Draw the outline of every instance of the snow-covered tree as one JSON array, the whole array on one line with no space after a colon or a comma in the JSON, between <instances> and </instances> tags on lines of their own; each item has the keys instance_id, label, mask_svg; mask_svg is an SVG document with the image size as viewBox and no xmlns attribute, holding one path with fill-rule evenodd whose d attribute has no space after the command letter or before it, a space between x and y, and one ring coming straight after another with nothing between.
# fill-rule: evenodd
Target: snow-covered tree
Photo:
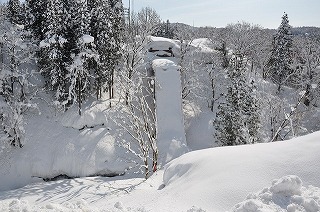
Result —
<instances>
[{"instance_id":1,"label":"snow-covered tree","mask_svg":"<svg viewBox=\"0 0 320 212\"><path fill-rule=\"evenodd\" d=\"M26 111L33 107L31 100L32 96L35 91L33 86L30 82L30 78L32 77L32 72L30 69L30 64L33 58L32 51L34 47L31 42L26 39L28 36L24 30L11 24L7 20L2 20L0 24L1 37L0 38L2 44L1 53L0 90L0 108L1 130L3 133L1 136L1 140L9 143L13 146L23 147L24 124L23 120Z\"/></svg>"},{"instance_id":2,"label":"snow-covered tree","mask_svg":"<svg viewBox=\"0 0 320 212\"><path fill-rule=\"evenodd\" d=\"M257 39L261 33L261 28L244 22L245 23L229 24L224 30L220 31L218 35L223 35L225 36L220 38L223 47L219 50L222 57L221 67L226 67L227 76L226 77L226 93L223 95L225 102L221 100L219 105L215 123L216 133L216 140L222 145L232 145L247 144L259 142L259 127L260 129L259 105L256 88L255 80L255 76L253 72L253 67L256 57L256 53L262 44L261 40Z\"/></svg>"},{"instance_id":3,"label":"snow-covered tree","mask_svg":"<svg viewBox=\"0 0 320 212\"><path fill-rule=\"evenodd\" d=\"M95 87L97 95L97 98L100 98L103 91L109 91L109 97L113 99L113 91L114 77L119 61L121 58L121 50L123 35L124 20L122 15L123 13L122 3L118 1L98 0L91 4L92 10L91 33L95 40L94 44L95 44L97 52L99 56L99 60L97 62L95 70Z\"/></svg>"},{"instance_id":4,"label":"snow-covered tree","mask_svg":"<svg viewBox=\"0 0 320 212\"><path fill-rule=\"evenodd\" d=\"M45 32L43 31L46 18L47 18L45 13L47 5L47 1L45 0L27 0L25 1L26 19L26 28L32 32L32 36L39 42L43 40L45 37Z\"/></svg>"},{"instance_id":5,"label":"snow-covered tree","mask_svg":"<svg viewBox=\"0 0 320 212\"><path fill-rule=\"evenodd\" d=\"M141 65L145 63L145 55L147 52L146 48L149 41L149 37L154 31L159 23L160 17L153 8L143 8L137 13L132 13L130 22L127 23L125 28L124 41L125 44L123 49L122 54L123 67L120 75L124 76L122 79L123 88L125 89L125 100L127 105L131 101L130 98L129 91L133 85L132 81L136 74L140 74Z\"/></svg>"},{"instance_id":6,"label":"snow-covered tree","mask_svg":"<svg viewBox=\"0 0 320 212\"><path fill-rule=\"evenodd\" d=\"M87 0L76 0L72 11L75 12L74 19L72 23L75 27L76 30L75 35L77 39L76 42L76 48L74 51L74 55L72 55L72 61L68 68L68 72L67 77L70 82L68 94L68 100L73 103L77 102L78 106L79 115L81 115L81 110L83 102L90 93L91 90L92 74L90 71L90 61L92 60L97 61L98 56L97 56L94 44L94 38L90 34L90 30L91 16L88 5Z\"/></svg>"},{"instance_id":7,"label":"snow-covered tree","mask_svg":"<svg viewBox=\"0 0 320 212\"><path fill-rule=\"evenodd\" d=\"M320 66L320 41L315 37L311 35L302 36L294 38L295 53L296 51L295 60L295 64L300 70L300 75L299 80L297 83L300 90L306 91L306 97L304 100L304 105L309 106L312 104L316 106L319 106L320 97L319 93L320 75L320 71L318 67Z\"/></svg>"},{"instance_id":8,"label":"snow-covered tree","mask_svg":"<svg viewBox=\"0 0 320 212\"><path fill-rule=\"evenodd\" d=\"M124 39L124 44L122 55L121 70L116 75L117 82L119 93L119 97L125 101L121 106L120 113L117 117L117 123L131 138L122 140L121 145L128 149L134 155L141 160L138 164L142 169L146 178L149 177L151 172L157 170L158 151L156 141L155 112L154 107L155 103L153 85L154 80L152 75L148 72L151 67L148 66L146 58L147 49L147 45L150 40L149 37L154 31L158 23L158 15L154 14L155 11L150 9L143 9L136 14L131 14L131 22L126 24ZM147 14L149 14L150 18L145 18ZM145 11L152 11L150 14Z\"/></svg>"},{"instance_id":9,"label":"snow-covered tree","mask_svg":"<svg viewBox=\"0 0 320 212\"><path fill-rule=\"evenodd\" d=\"M156 33L161 22L160 15L153 8L149 7L146 7L141 9L138 13L135 13L131 14L131 19L129 25L130 28L131 26L132 33L136 35L146 34L147 33L151 35L152 34Z\"/></svg>"},{"instance_id":10,"label":"snow-covered tree","mask_svg":"<svg viewBox=\"0 0 320 212\"><path fill-rule=\"evenodd\" d=\"M276 33L273 38L273 46L270 58L267 65L269 78L271 78L274 83L278 85L278 93L280 92L283 85L289 85L290 83L295 77L296 71L292 66L293 62L293 36L291 32L291 27L289 23L288 15L285 13L282 17L282 21Z\"/></svg>"},{"instance_id":11,"label":"snow-covered tree","mask_svg":"<svg viewBox=\"0 0 320 212\"><path fill-rule=\"evenodd\" d=\"M110 97L113 97L113 81L115 72L120 59L123 33L123 10L121 1L117 0L100 0L96 1L88 0L77 0L63 1L43 0L39 1L27 0L27 6L28 16L30 20L28 26L32 31L35 38L37 39L40 49L37 54L39 58L39 67L47 82L47 88L54 91L55 98L63 106L67 108L74 103L78 103L80 112L81 104L91 93L96 92L97 98L100 98L103 91L109 91Z\"/></svg>"},{"instance_id":12,"label":"snow-covered tree","mask_svg":"<svg viewBox=\"0 0 320 212\"><path fill-rule=\"evenodd\" d=\"M199 71L195 66L196 60L199 60L197 53L196 55L197 50L192 43L196 36L196 31L189 28L185 28L184 26L180 25L175 28L174 35L174 39L178 40L177 44L178 44L180 48L178 64L180 66L181 78L182 84L181 82L182 90L182 98L185 99L191 93L195 94L194 89L200 88L198 82L199 84ZM202 65L202 62L199 63Z\"/></svg>"},{"instance_id":13,"label":"snow-covered tree","mask_svg":"<svg viewBox=\"0 0 320 212\"><path fill-rule=\"evenodd\" d=\"M81 115L82 105L88 95L90 94L92 77L92 73L90 73L89 64L91 59L96 60L97 56L96 52L91 49L94 39L93 37L87 34L83 34L81 38L79 38L78 45L79 49L79 53L73 58L73 63L68 67L69 73L68 71L67 77L70 81L68 96L69 102L77 102L79 115Z\"/></svg>"},{"instance_id":14,"label":"snow-covered tree","mask_svg":"<svg viewBox=\"0 0 320 212\"><path fill-rule=\"evenodd\" d=\"M259 141L259 136L258 132L259 128L259 120L258 111L259 109L258 102L255 96L255 88L254 81L246 79L247 60L242 54L234 54L230 62L231 65L227 72L229 81L229 85L227 87L227 93L225 97L225 103L219 105L215 123L216 133L216 140L221 145L226 146L255 143Z\"/></svg>"},{"instance_id":15,"label":"snow-covered tree","mask_svg":"<svg viewBox=\"0 0 320 212\"><path fill-rule=\"evenodd\" d=\"M67 71L66 67L67 65L66 56L64 52L65 45L67 41L64 37L64 32L62 23L64 20L63 5L62 1L58 0L49 0L46 9L45 13L47 18L44 22L45 39L40 42L39 59L38 66L39 64L40 71L46 80L46 85L49 90L55 91L55 97L57 101L62 101L66 100L67 86L69 81L66 77Z\"/></svg>"},{"instance_id":16,"label":"snow-covered tree","mask_svg":"<svg viewBox=\"0 0 320 212\"><path fill-rule=\"evenodd\" d=\"M18 0L9 0L8 3L7 8L8 6L8 15L7 13L10 22L16 24L20 23L21 21L21 14L20 1Z\"/></svg>"},{"instance_id":17,"label":"snow-covered tree","mask_svg":"<svg viewBox=\"0 0 320 212\"><path fill-rule=\"evenodd\" d=\"M120 104L115 108L118 114L115 120L116 124L121 128L121 134L128 134L130 138L121 138L120 145L127 149L133 156L141 161L132 160L141 168L145 178L149 177L151 173L157 171L158 159L158 151L156 139L156 120L154 107L155 101L153 87L152 83L153 81L151 77L147 77L140 73L136 73L130 81L132 81L129 95L130 101L125 104ZM120 81L119 86L128 86L128 84L121 84ZM121 89L127 90L125 87Z\"/></svg>"},{"instance_id":18,"label":"snow-covered tree","mask_svg":"<svg viewBox=\"0 0 320 212\"><path fill-rule=\"evenodd\" d=\"M163 37L171 39L174 39L175 35L175 29L172 24L171 24L169 20L165 21L167 22L162 22L162 23L158 25L156 33L153 34L154 36Z\"/></svg>"}]
</instances>

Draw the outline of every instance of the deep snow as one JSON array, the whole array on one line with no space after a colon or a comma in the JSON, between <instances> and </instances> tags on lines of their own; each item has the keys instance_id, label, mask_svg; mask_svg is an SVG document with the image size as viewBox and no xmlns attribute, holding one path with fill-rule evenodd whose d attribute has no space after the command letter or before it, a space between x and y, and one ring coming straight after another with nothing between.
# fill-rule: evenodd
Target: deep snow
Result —
<instances>
[{"instance_id":1,"label":"deep snow","mask_svg":"<svg viewBox=\"0 0 320 212\"><path fill-rule=\"evenodd\" d=\"M136 178L132 175L118 176L114 178L100 177L83 177L98 174L105 175L120 174L129 167L126 150L118 146L116 140L116 128L110 116L108 101L94 102L83 107L83 116L79 117L76 108L68 110L63 116L43 103L39 104L40 115L35 111L27 116L25 146L21 149L0 150L0 211L24 212L43 211L163 211L169 212L184 211L193 212L214 211L244 211L319 211L320 187L319 169L320 131L288 141L244 146L215 148L190 152L172 161L146 181L141 178ZM184 109L184 115L188 118L186 135L188 147L194 150L212 146L213 115L206 106L189 104ZM148 48L164 51L171 47L175 56L180 56L179 42L168 39L152 37ZM174 146L175 150L170 152L171 142L158 144L162 154L169 154L167 161L186 152L186 147L183 139ZM179 58L159 61L155 68L166 74L170 73L167 78L177 77L178 68L175 64ZM167 120L165 127L170 128L180 127L177 134L182 135L180 112L180 99L175 101L175 116L169 118L174 120L174 124ZM199 48L200 52L209 53L213 51L207 39L199 39L190 44L195 48ZM43 182L38 177L53 177L58 174L66 174L70 176L83 178L68 179L51 182ZM178 91L170 93L170 89L165 92L164 98L170 94L174 97L181 93L178 87L167 87ZM171 102L164 101L162 115ZM149 53L149 60L155 60L157 53ZM316 127L317 118L308 124ZM260 83L267 91L271 86ZM157 83L161 91L161 83ZM312 114L318 118L319 114Z\"/></svg>"},{"instance_id":2,"label":"deep snow","mask_svg":"<svg viewBox=\"0 0 320 212\"><path fill-rule=\"evenodd\" d=\"M95 102L88 105L84 105L84 114L80 117L77 113L77 108L72 108L62 116L58 113L54 115L55 108L48 107L42 100L38 103L40 114L36 111L27 115L25 128L26 132L24 141L25 145L22 149L10 148L2 150L0 156L0 174L1 178L0 185L0 191L18 188L35 181L39 181L40 178L51 178L61 174L65 174L71 177L83 177L97 174L106 175L121 174L130 165L119 159L119 155L124 155L125 149L118 147L115 141L115 130L113 122L106 116L106 109L109 103L107 101Z\"/></svg>"},{"instance_id":3,"label":"deep snow","mask_svg":"<svg viewBox=\"0 0 320 212\"><path fill-rule=\"evenodd\" d=\"M167 150L159 152L159 161L166 163L188 151L185 134L183 113L182 108L182 100L181 98L182 92L179 67L173 61L166 59L156 59L152 61L152 66L155 73L155 92L156 106L155 110L157 119L156 123L157 129L157 142L159 150Z\"/></svg>"},{"instance_id":4,"label":"deep snow","mask_svg":"<svg viewBox=\"0 0 320 212\"><path fill-rule=\"evenodd\" d=\"M241 211L245 212L256 211L319 211L320 199L320 170L318 165L320 161L320 144L319 140L320 131L309 135L281 142L230 147L215 148L190 152L170 162L164 169L156 173L146 181L142 179L124 179L124 177L108 178L99 177L57 181L53 182L32 184L20 189L0 192L0 210L5 211L20 211L14 208L26 208L25 212L34 211L155 211L175 212L180 211L206 211L210 212L223 211Z\"/></svg>"},{"instance_id":5,"label":"deep snow","mask_svg":"<svg viewBox=\"0 0 320 212\"><path fill-rule=\"evenodd\" d=\"M234 206L232 209L233 212L252 211L275 211L279 212L286 211L291 212L300 211L304 211L313 212L320 211L320 188L311 186L306 187L302 186L302 182L300 178L293 175L289 175L273 181L271 186L265 188L258 193L248 195L246 200Z\"/></svg>"}]
</instances>

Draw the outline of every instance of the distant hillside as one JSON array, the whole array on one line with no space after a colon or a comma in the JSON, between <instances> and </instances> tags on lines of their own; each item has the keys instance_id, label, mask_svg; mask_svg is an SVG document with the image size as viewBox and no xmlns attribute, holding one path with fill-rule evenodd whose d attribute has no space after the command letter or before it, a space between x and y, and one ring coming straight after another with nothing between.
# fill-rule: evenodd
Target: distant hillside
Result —
<instances>
[{"instance_id":1,"label":"distant hillside","mask_svg":"<svg viewBox=\"0 0 320 212\"><path fill-rule=\"evenodd\" d=\"M196 27L192 26L182 23L170 23L170 27L174 29L182 29L188 31L192 31L199 35L205 35L212 34L222 28L210 27L212 26L202 27ZM316 27L305 26L301 27L293 27L292 30L293 35L296 36L309 35L316 36L320 37L320 27ZM271 29L265 28L264 30L267 32L272 34L276 32L276 29Z\"/></svg>"},{"instance_id":2,"label":"distant hillside","mask_svg":"<svg viewBox=\"0 0 320 212\"><path fill-rule=\"evenodd\" d=\"M292 29L292 33L295 35L305 35L320 36L320 28L318 27L309 27L303 26L305 27L295 27Z\"/></svg>"}]
</instances>

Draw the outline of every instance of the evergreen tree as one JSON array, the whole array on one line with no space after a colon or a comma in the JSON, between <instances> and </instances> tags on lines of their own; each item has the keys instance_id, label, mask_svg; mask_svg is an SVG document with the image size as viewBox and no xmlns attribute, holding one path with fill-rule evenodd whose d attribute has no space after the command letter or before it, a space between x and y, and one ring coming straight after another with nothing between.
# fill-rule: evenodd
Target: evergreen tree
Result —
<instances>
[{"instance_id":1,"label":"evergreen tree","mask_svg":"<svg viewBox=\"0 0 320 212\"><path fill-rule=\"evenodd\" d=\"M47 81L47 88L56 91L55 95L57 100L61 101L65 100L66 86L66 76L67 72L63 54L64 46L67 41L63 36L63 30L61 24L63 21L63 3L59 0L49 0L47 6L45 13L47 18L44 23L45 39L40 42L40 52L39 65L42 73L45 77Z\"/></svg>"},{"instance_id":2,"label":"evergreen tree","mask_svg":"<svg viewBox=\"0 0 320 212\"><path fill-rule=\"evenodd\" d=\"M62 105L67 107L77 102L79 105L79 114L80 112L81 104L92 91L96 91L98 99L103 91L109 91L111 99L113 95L113 83L114 76L121 54L123 23L123 10L121 1L117 0L75 0L65 1L41 0L37 1L31 0L27 0L27 8L29 20L28 28L32 30L34 36L40 44L40 51L38 51L39 65L41 72L47 81L47 88L54 91L56 98Z\"/></svg>"},{"instance_id":3,"label":"evergreen tree","mask_svg":"<svg viewBox=\"0 0 320 212\"><path fill-rule=\"evenodd\" d=\"M288 15L285 13L282 18L282 21L273 39L273 47L269 61L267 66L269 70L269 76L278 86L278 93L280 92L283 85L289 85L291 80L294 78L295 71L292 67L293 61L293 49L292 51L293 43L293 36L291 32L291 27L289 24Z\"/></svg>"},{"instance_id":4,"label":"evergreen tree","mask_svg":"<svg viewBox=\"0 0 320 212\"><path fill-rule=\"evenodd\" d=\"M121 1L115 0L96 0L92 10L91 34L95 37L95 44L97 52L99 56L99 60L96 65L95 70L95 85L98 99L101 96L102 91L109 91L109 97L113 99L113 93L114 75L121 56L122 37L124 28L123 9Z\"/></svg>"},{"instance_id":5,"label":"evergreen tree","mask_svg":"<svg viewBox=\"0 0 320 212\"><path fill-rule=\"evenodd\" d=\"M109 37L109 46L108 67L109 71L107 84L109 93L109 98L113 98L114 96L113 85L114 87L114 76L118 65L122 55L121 52L121 48L123 45L124 24L123 9L122 0L109 0L110 3L112 16L110 18L111 25L111 29Z\"/></svg>"},{"instance_id":6,"label":"evergreen tree","mask_svg":"<svg viewBox=\"0 0 320 212\"><path fill-rule=\"evenodd\" d=\"M74 21L73 25L78 26L76 29L76 48L72 63L68 68L69 72L68 77L70 80L70 84L68 96L69 101L78 103L78 107L79 115L81 114L82 103L90 93L91 87L91 81L92 73L90 73L90 63L92 59L96 60L98 58L93 45L94 41L94 37L90 36L90 22L91 16L90 14L87 0L76 0L74 10L76 12Z\"/></svg>"},{"instance_id":7,"label":"evergreen tree","mask_svg":"<svg viewBox=\"0 0 320 212\"><path fill-rule=\"evenodd\" d=\"M98 61L92 63L93 68L95 73L95 85L96 95L97 99L100 98L103 90L105 91L109 88L106 87L109 80L110 74L108 68L108 58L111 53L108 45L109 45L111 34L111 30L110 25L111 26L110 20L111 14L111 8L107 0L98 0L91 4L92 8L91 34L95 37L94 43L98 52L99 56L100 56Z\"/></svg>"},{"instance_id":8,"label":"evergreen tree","mask_svg":"<svg viewBox=\"0 0 320 212\"><path fill-rule=\"evenodd\" d=\"M231 61L228 71L229 86L227 88L226 102L218 106L218 109L216 121L216 137L218 143L224 146L228 146L244 144L250 144L258 142L259 140L258 132L259 128L258 103L256 98L254 95L254 82L252 81L248 84L245 77L246 65L246 60L243 55L234 55Z\"/></svg>"},{"instance_id":9,"label":"evergreen tree","mask_svg":"<svg viewBox=\"0 0 320 212\"><path fill-rule=\"evenodd\" d=\"M25 6L27 23L27 29L31 31L33 36L38 42L42 41L45 37L45 30L44 32L45 27L44 26L46 18L47 18L45 13L47 5L47 0L26 0Z\"/></svg>"},{"instance_id":10,"label":"evergreen tree","mask_svg":"<svg viewBox=\"0 0 320 212\"><path fill-rule=\"evenodd\" d=\"M167 38L172 39L175 37L174 28L173 28L171 23L170 23L168 19L167 21L162 23L158 25L156 31L157 29L156 33L152 34L155 36L163 37Z\"/></svg>"},{"instance_id":11,"label":"evergreen tree","mask_svg":"<svg viewBox=\"0 0 320 212\"><path fill-rule=\"evenodd\" d=\"M9 0L8 3L8 15L7 13L10 22L15 24L19 24L21 20L21 16L20 18L21 13L20 2L19 0Z\"/></svg>"}]
</instances>

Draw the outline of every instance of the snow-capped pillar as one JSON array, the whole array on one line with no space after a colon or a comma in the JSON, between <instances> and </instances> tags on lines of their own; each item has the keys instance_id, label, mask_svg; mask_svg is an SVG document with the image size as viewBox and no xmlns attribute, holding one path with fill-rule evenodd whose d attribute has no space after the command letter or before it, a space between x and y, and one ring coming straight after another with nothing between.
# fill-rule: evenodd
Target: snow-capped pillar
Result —
<instances>
[{"instance_id":1,"label":"snow-capped pillar","mask_svg":"<svg viewBox=\"0 0 320 212\"><path fill-rule=\"evenodd\" d=\"M159 162L163 164L185 153L188 149L186 143L182 105L182 100L181 96L182 92L181 83L181 78L179 68L175 63L167 59L157 59L152 62L152 67L155 72L155 85L156 109L157 143L159 151Z\"/></svg>"}]
</instances>

